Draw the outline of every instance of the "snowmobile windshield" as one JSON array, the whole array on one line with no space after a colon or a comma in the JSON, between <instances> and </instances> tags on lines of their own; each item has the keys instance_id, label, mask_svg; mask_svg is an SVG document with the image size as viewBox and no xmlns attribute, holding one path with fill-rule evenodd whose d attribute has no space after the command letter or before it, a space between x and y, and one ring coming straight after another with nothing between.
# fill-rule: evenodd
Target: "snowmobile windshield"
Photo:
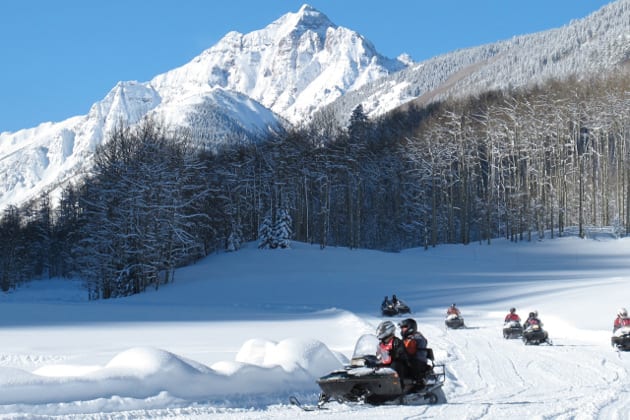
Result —
<instances>
[{"instance_id":1,"label":"snowmobile windshield","mask_svg":"<svg viewBox=\"0 0 630 420\"><path fill-rule=\"evenodd\" d=\"M358 339L354 349L353 358L359 358L365 356L372 355L376 355L378 350L379 340L375 335L371 334L365 334Z\"/></svg>"}]
</instances>

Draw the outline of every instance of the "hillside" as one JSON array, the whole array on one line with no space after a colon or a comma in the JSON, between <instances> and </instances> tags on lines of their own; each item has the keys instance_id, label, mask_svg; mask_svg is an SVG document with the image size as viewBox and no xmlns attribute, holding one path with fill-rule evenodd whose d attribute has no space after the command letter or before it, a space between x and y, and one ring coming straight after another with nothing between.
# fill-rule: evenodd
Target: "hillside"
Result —
<instances>
[{"instance_id":1,"label":"hillside","mask_svg":"<svg viewBox=\"0 0 630 420\"><path fill-rule=\"evenodd\" d=\"M555 79L563 80L569 77L586 78L593 75L614 72L620 65L627 65L630 59L630 35L627 30L630 17L630 0L619 0L604 7L583 19L575 20L562 27L532 34L524 34L511 39L451 52L416 64L400 72L367 85L346 95L327 108L338 115L348 115L360 102L368 114L373 117L383 114L402 104L417 100L419 105L451 97L462 98L492 90L523 88Z\"/></svg>"}]
</instances>

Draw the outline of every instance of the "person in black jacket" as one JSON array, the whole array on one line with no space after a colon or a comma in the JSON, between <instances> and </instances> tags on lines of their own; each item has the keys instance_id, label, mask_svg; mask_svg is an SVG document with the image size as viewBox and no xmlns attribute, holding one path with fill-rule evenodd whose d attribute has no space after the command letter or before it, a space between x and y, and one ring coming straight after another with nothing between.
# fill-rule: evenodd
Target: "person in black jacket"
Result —
<instances>
[{"instance_id":1,"label":"person in black jacket","mask_svg":"<svg viewBox=\"0 0 630 420\"><path fill-rule=\"evenodd\" d=\"M403 342L408 356L411 373L416 380L423 380L426 374L431 368L428 361L428 341L418 329L416 320L409 318L400 322L399 325L403 339Z\"/></svg>"},{"instance_id":2,"label":"person in black jacket","mask_svg":"<svg viewBox=\"0 0 630 420\"><path fill-rule=\"evenodd\" d=\"M543 326L543 324L538 317L538 315L537 311L533 312L530 312L528 317L526 321L524 323L522 328L526 329L534 325L538 325L541 329Z\"/></svg>"}]
</instances>

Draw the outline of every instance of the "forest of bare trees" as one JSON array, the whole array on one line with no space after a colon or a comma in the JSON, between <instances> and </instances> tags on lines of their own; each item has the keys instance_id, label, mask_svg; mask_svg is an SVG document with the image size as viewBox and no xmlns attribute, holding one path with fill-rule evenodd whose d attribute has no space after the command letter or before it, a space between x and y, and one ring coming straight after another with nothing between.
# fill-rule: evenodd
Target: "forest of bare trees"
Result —
<instances>
[{"instance_id":1,"label":"forest of bare trees","mask_svg":"<svg viewBox=\"0 0 630 420\"><path fill-rule=\"evenodd\" d=\"M92 174L79 185L68 186L55 206L46 195L24 207L8 207L0 219L0 237L14 239L0 243L0 287L5 291L33 278L59 276L84 278L92 299L126 296L175 280L175 269L218 250L236 250L247 241L257 240L261 227L282 225L297 240L327 246L391 250L448 243L490 242L500 236L516 241L562 235L568 227L575 227L582 237L589 228L606 226L623 236L630 228L630 74L626 71L610 77L587 80L556 81L526 90L487 93L462 101L445 101L425 107L411 105L373 121L368 119L360 106L355 109L346 128L337 126L337 116L321 114L307 127L252 145L241 145L211 153L194 148L195 139L167 133L150 120L138 128L120 128L97 152Z\"/></svg>"}]
</instances>

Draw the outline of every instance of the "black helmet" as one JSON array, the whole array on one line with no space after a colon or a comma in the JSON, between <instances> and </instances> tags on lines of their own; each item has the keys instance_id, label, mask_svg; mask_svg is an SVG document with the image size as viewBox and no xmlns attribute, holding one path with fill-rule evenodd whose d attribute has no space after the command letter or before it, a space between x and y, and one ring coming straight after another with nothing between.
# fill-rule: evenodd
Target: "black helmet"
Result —
<instances>
[{"instance_id":1,"label":"black helmet","mask_svg":"<svg viewBox=\"0 0 630 420\"><path fill-rule=\"evenodd\" d=\"M392 321L385 321L381 323L377 326L376 332L377 338L382 341L383 340L389 337L394 335L396 327Z\"/></svg>"},{"instance_id":2,"label":"black helmet","mask_svg":"<svg viewBox=\"0 0 630 420\"><path fill-rule=\"evenodd\" d=\"M515 313L516 309L513 307L509 309L510 313Z\"/></svg>"},{"instance_id":3,"label":"black helmet","mask_svg":"<svg viewBox=\"0 0 630 420\"><path fill-rule=\"evenodd\" d=\"M530 312L529 314L529 318L535 318L536 316L537 315L533 312Z\"/></svg>"},{"instance_id":4,"label":"black helmet","mask_svg":"<svg viewBox=\"0 0 630 420\"><path fill-rule=\"evenodd\" d=\"M454 302L451 306L451 308L455 308L456 306L456 305Z\"/></svg>"},{"instance_id":5,"label":"black helmet","mask_svg":"<svg viewBox=\"0 0 630 420\"><path fill-rule=\"evenodd\" d=\"M405 336L415 333L417 330L417 324L415 320L411 318L410 318L400 321L399 326L404 337ZM402 331L403 327L408 329L406 331Z\"/></svg>"}]
</instances>

